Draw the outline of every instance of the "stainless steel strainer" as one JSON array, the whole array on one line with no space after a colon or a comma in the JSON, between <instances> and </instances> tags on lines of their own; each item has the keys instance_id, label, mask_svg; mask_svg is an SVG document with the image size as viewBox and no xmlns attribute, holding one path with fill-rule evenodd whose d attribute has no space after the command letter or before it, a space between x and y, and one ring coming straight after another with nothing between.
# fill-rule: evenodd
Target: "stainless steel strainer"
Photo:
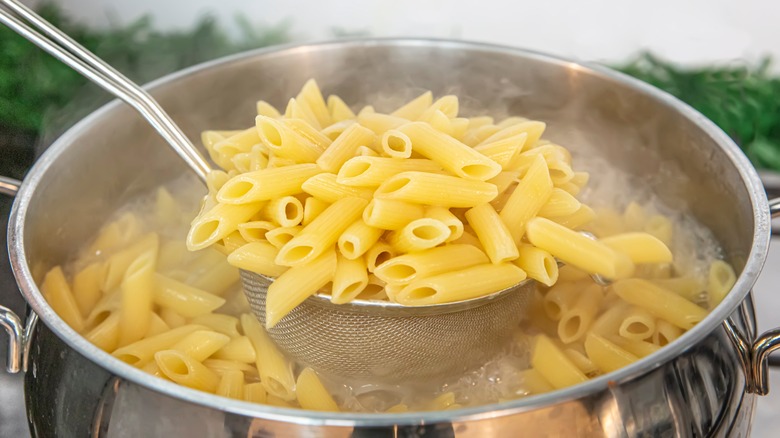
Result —
<instances>
[{"instance_id":1,"label":"stainless steel strainer","mask_svg":"<svg viewBox=\"0 0 780 438\"><path fill-rule=\"evenodd\" d=\"M267 332L281 349L297 361L321 372L356 381L379 380L388 383L423 379L460 372L484 363L500 351L525 316L536 282L528 280L514 286L484 297L453 303L410 307L383 301L354 301L348 304L333 304L327 295L315 295L307 299ZM247 271L241 271L244 291L254 314L265 325L265 305L267 290L272 281L267 277Z\"/></svg>"}]
</instances>

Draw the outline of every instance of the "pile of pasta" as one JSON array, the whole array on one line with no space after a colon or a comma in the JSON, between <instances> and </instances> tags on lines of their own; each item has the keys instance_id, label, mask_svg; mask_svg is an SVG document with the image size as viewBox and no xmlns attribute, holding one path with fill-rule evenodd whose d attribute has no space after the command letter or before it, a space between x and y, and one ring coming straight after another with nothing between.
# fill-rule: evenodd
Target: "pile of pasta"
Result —
<instances>
[{"instance_id":1,"label":"pile of pasta","mask_svg":"<svg viewBox=\"0 0 780 438\"><path fill-rule=\"evenodd\" d=\"M638 266L631 278L621 279L607 285L597 284L590 275L574 267L566 266L560 270L558 283L553 287L536 290L533 301L528 332L533 336L532 367L522 372L525 388L529 394L540 393L571 386L624 367L654 352L676 339L703 319L730 291L736 280L734 269L723 260L698 261L705 269L695 263L645 263ZM674 239L680 250L695 255L700 250L695 239L680 235L675 224L664 215L652 214L652 210L632 202L621 212L611 208L601 209L585 229L603 238L638 231L650 232L669 245Z\"/></svg>"},{"instance_id":2,"label":"pile of pasta","mask_svg":"<svg viewBox=\"0 0 780 438\"><path fill-rule=\"evenodd\" d=\"M308 83L282 114L260 101L255 127L235 132L206 131L203 137L214 161L224 168L209 175L209 191L195 220L178 192L160 188L143 202L130 205L97 232L95 239L66 264L49 269L39 286L57 315L93 344L123 361L150 374L195 389L250 402L318 410L358 409L344 400L344 392L315 371L292 362L280 352L251 312L241 289L238 267L275 278L268 296L270 326L312 293L325 292L338 304L355 299L383 299L411 305L463 300L511 286L527 277L538 283L528 321L518 328L521 356L531 347L531 360L512 360L515 379L483 380L480 385L510 385L496 398L482 398L451 382L432 382L434 389L375 408L379 412L456 408L564 388L617 369L656 351L695 325L728 293L737 278L731 266L722 260L707 260L705 270L680 262L680 254L700 252L694 240L682 235L677 223L649 208L632 202L625 209L589 208L575 198L588 176L571 169L571 156L565 148L540 139L544 123L513 117L497 123L488 117L459 118L454 95L434 100L427 92L387 115L366 107L356 115L335 95L325 101L313 81ZM607 286L594 282L592 273L611 280Z\"/></svg>"},{"instance_id":3,"label":"pile of pasta","mask_svg":"<svg viewBox=\"0 0 780 438\"><path fill-rule=\"evenodd\" d=\"M593 218L593 210L574 198L588 179L587 173L573 171L568 149L540 139L546 124L514 116L495 124L491 117L458 117L458 98L450 94L435 100L428 91L386 115L366 106L356 115L337 95L324 99L316 83L311 79L288 105L283 115L266 102L259 102L254 126L238 132L206 131L202 138L213 160L225 170L212 173L203 209L193 222L187 240L188 249L197 250L216 245L229 254L228 261L238 268L275 278L266 295L266 326L271 327L308 297L326 289L335 304L363 298L388 300L410 306L454 302L491 294L530 278L550 287L558 279L558 259L590 273L613 279L630 277L636 263L671 262L671 254L665 244L651 234L641 232L617 235L599 242L573 231Z\"/></svg>"}]
</instances>

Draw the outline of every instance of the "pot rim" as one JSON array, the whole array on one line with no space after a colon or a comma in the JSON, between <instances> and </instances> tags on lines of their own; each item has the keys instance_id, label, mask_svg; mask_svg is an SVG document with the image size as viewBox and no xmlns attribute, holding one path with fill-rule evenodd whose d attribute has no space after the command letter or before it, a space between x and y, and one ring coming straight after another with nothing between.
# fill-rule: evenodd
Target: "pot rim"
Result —
<instances>
[{"instance_id":1,"label":"pot rim","mask_svg":"<svg viewBox=\"0 0 780 438\"><path fill-rule=\"evenodd\" d=\"M81 132L123 103L117 100L110 102L83 119L67 131L41 156L28 173L16 197L9 219L8 239L9 255L14 274L23 296L46 325L74 350L114 374L151 390L192 403L235 414L312 426L350 426L354 427L446 423L493 418L532 410L585 396L594 392L629 381L673 359L689 346L699 342L719 325L739 306L754 284L766 259L771 232L768 203L757 173L741 150L722 130L696 110L669 94L639 80L600 65L572 60L535 51L492 44L427 38L356 38L304 44L289 44L248 51L199 64L163 77L143 87L151 91L192 74L233 63L247 62L257 57L283 56L290 52L337 49L345 47L413 47L417 46L472 50L516 56L537 60L601 77L630 87L652 97L693 122L721 148L735 166L748 191L754 215L753 243L745 265L730 293L703 321L664 348L626 367L572 387L500 403L451 410L392 414L341 413L318 412L249 403L209 394L156 378L117 359L90 343L65 323L47 303L34 281L26 259L24 240L24 226L30 201L47 171L79 136Z\"/></svg>"}]
</instances>

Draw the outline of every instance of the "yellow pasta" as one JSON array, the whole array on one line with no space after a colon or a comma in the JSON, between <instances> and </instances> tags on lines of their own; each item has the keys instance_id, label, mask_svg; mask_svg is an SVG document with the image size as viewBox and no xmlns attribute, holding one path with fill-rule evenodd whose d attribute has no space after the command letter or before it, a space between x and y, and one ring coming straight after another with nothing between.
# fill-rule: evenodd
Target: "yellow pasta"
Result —
<instances>
[{"instance_id":1,"label":"yellow pasta","mask_svg":"<svg viewBox=\"0 0 780 438\"><path fill-rule=\"evenodd\" d=\"M409 122L408 120L403 118L386 114L371 112L364 112L362 111L358 114L357 119L358 123L372 131L377 135L381 135L386 131L395 129Z\"/></svg>"},{"instance_id":2,"label":"yellow pasta","mask_svg":"<svg viewBox=\"0 0 780 438\"><path fill-rule=\"evenodd\" d=\"M239 224L246 222L261 209L262 203L254 203L236 205L230 204L218 204L203 214L197 217L193 223L187 236L187 247L193 251L203 249L223 238L232 232L237 230Z\"/></svg>"},{"instance_id":3,"label":"yellow pasta","mask_svg":"<svg viewBox=\"0 0 780 438\"><path fill-rule=\"evenodd\" d=\"M374 194L376 199L389 199L421 204L450 207L472 207L493 200L498 194L496 186L487 182L469 180L452 176L413 171L399 173L388 179L377 188ZM440 187L447 187L447 191L442 191Z\"/></svg>"},{"instance_id":4,"label":"yellow pasta","mask_svg":"<svg viewBox=\"0 0 780 438\"><path fill-rule=\"evenodd\" d=\"M656 327L655 318L648 312L644 309L637 307L632 307L626 312L618 330L618 334L622 337L628 340L641 341L650 338L655 331Z\"/></svg>"},{"instance_id":5,"label":"yellow pasta","mask_svg":"<svg viewBox=\"0 0 780 438\"><path fill-rule=\"evenodd\" d=\"M619 336L610 336L608 340L619 347L639 358L647 356L659 350L660 346L649 342L638 340L629 340Z\"/></svg>"},{"instance_id":6,"label":"yellow pasta","mask_svg":"<svg viewBox=\"0 0 780 438\"><path fill-rule=\"evenodd\" d=\"M421 205L396 200L379 198L371 200L362 213L362 219L366 225L379 229L386 230L397 230L402 228L414 220L421 219L425 214L425 208Z\"/></svg>"},{"instance_id":7,"label":"yellow pasta","mask_svg":"<svg viewBox=\"0 0 780 438\"><path fill-rule=\"evenodd\" d=\"M523 150L527 139L527 133L521 133L514 136L508 137L494 142L481 145L474 148L477 151L488 157L506 169L512 168L511 165Z\"/></svg>"},{"instance_id":8,"label":"yellow pasta","mask_svg":"<svg viewBox=\"0 0 780 438\"><path fill-rule=\"evenodd\" d=\"M656 329L652 337L652 342L659 346L663 346L672 342L681 336L683 332L682 329L667 321L662 319L656 320Z\"/></svg>"},{"instance_id":9,"label":"yellow pasta","mask_svg":"<svg viewBox=\"0 0 780 438\"><path fill-rule=\"evenodd\" d=\"M154 354L155 360L161 372L169 379L181 385L209 392L215 392L220 379L215 373L199 362L178 351L172 350L163 350Z\"/></svg>"},{"instance_id":10,"label":"yellow pasta","mask_svg":"<svg viewBox=\"0 0 780 438\"><path fill-rule=\"evenodd\" d=\"M413 281L402 289L395 297L398 302L405 305L422 305L460 301L474 298L514 286L526 279L526 274L519 268L509 263L495 264L485 264L477 265L457 271L449 272Z\"/></svg>"},{"instance_id":11,"label":"yellow pasta","mask_svg":"<svg viewBox=\"0 0 780 438\"><path fill-rule=\"evenodd\" d=\"M159 239L156 233L149 233L130 246L115 253L108 258L103 266L102 280L100 287L103 292L113 292L120 284L124 277L128 267L142 254L157 249L159 245Z\"/></svg>"},{"instance_id":12,"label":"yellow pasta","mask_svg":"<svg viewBox=\"0 0 780 438\"><path fill-rule=\"evenodd\" d=\"M312 78L305 83L300 92L296 97L296 100L301 104L306 106L316 119L319 126L324 127L329 125L332 123L330 113L327 105L316 82Z\"/></svg>"},{"instance_id":13,"label":"yellow pasta","mask_svg":"<svg viewBox=\"0 0 780 438\"><path fill-rule=\"evenodd\" d=\"M436 130L426 123L414 122L403 126L397 129L409 137L413 146L413 151L425 156L438 163L445 169L460 177L471 180L484 181L494 177L502 170L499 164L473 149L453 138Z\"/></svg>"},{"instance_id":14,"label":"yellow pasta","mask_svg":"<svg viewBox=\"0 0 780 438\"><path fill-rule=\"evenodd\" d=\"M73 298L82 316L86 318L103 295L100 288L102 266L98 263L92 263L82 269L74 275L72 289Z\"/></svg>"},{"instance_id":15,"label":"yellow pasta","mask_svg":"<svg viewBox=\"0 0 780 438\"><path fill-rule=\"evenodd\" d=\"M273 118L278 118L282 116L277 109L273 106L267 102L262 100L258 100L256 104L256 109L257 115L262 115Z\"/></svg>"},{"instance_id":16,"label":"yellow pasta","mask_svg":"<svg viewBox=\"0 0 780 438\"><path fill-rule=\"evenodd\" d=\"M241 174L227 181L220 189L217 195L217 200L222 203L231 204L248 204L260 201L266 201L280 197L301 193L303 183L313 176L323 172L314 164L295 164L289 166L255 171Z\"/></svg>"},{"instance_id":17,"label":"yellow pasta","mask_svg":"<svg viewBox=\"0 0 780 438\"><path fill-rule=\"evenodd\" d=\"M433 101L433 96L430 91L426 91L392 112L391 115L410 120L416 120L430 107Z\"/></svg>"},{"instance_id":18,"label":"yellow pasta","mask_svg":"<svg viewBox=\"0 0 780 438\"><path fill-rule=\"evenodd\" d=\"M351 224L339 237L337 241L338 248L341 255L348 259L355 259L360 257L368 251L373 245L377 243L383 233L382 229L370 226L362 219L358 219ZM364 214L370 208L371 204L364 209Z\"/></svg>"},{"instance_id":19,"label":"yellow pasta","mask_svg":"<svg viewBox=\"0 0 780 438\"><path fill-rule=\"evenodd\" d=\"M561 341L568 344L580 340L587 332L594 322L602 297L601 287L597 285L592 285L581 290L571 308L562 310L560 319L558 325L558 335Z\"/></svg>"},{"instance_id":20,"label":"yellow pasta","mask_svg":"<svg viewBox=\"0 0 780 438\"><path fill-rule=\"evenodd\" d=\"M155 284L155 269L157 253L156 247L150 251L143 253L128 267L120 287L121 291L120 329L119 344L126 345L141 339L149 329L153 308Z\"/></svg>"},{"instance_id":21,"label":"yellow pasta","mask_svg":"<svg viewBox=\"0 0 780 438\"><path fill-rule=\"evenodd\" d=\"M732 267L724 261L718 260L711 263L708 275L707 290L710 306L714 307L722 301L736 282L736 275Z\"/></svg>"},{"instance_id":22,"label":"yellow pasta","mask_svg":"<svg viewBox=\"0 0 780 438\"><path fill-rule=\"evenodd\" d=\"M397 254L396 250L390 245L380 240L370 248L368 250L364 255L368 271L374 273L377 267L386 261L396 256Z\"/></svg>"},{"instance_id":23,"label":"yellow pasta","mask_svg":"<svg viewBox=\"0 0 780 438\"><path fill-rule=\"evenodd\" d=\"M465 213L467 219L480 241L486 253L489 257L492 263L497 264L517 259L519 255L518 249L514 241L510 232L497 213L490 204L485 203L472 208Z\"/></svg>"},{"instance_id":24,"label":"yellow pasta","mask_svg":"<svg viewBox=\"0 0 780 438\"><path fill-rule=\"evenodd\" d=\"M248 383L244 385L243 392L243 396L244 400L249 402L256 403L265 404L267 401L267 393L265 389L261 383Z\"/></svg>"},{"instance_id":25,"label":"yellow pasta","mask_svg":"<svg viewBox=\"0 0 780 438\"><path fill-rule=\"evenodd\" d=\"M178 351L199 362L201 362L229 343L230 338L223 334L208 330L197 330L188 334L180 340L173 344L170 349Z\"/></svg>"},{"instance_id":26,"label":"yellow pasta","mask_svg":"<svg viewBox=\"0 0 780 438\"><path fill-rule=\"evenodd\" d=\"M296 129L289 123L275 119L263 116L257 116L256 121L257 131L260 135L259 138L269 149L276 156L289 159L299 163L314 163L326 148L304 135L307 134ZM326 140L331 141L325 137Z\"/></svg>"},{"instance_id":27,"label":"yellow pasta","mask_svg":"<svg viewBox=\"0 0 780 438\"><path fill-rule=\"evenodd\" d=\"M145 365L148 361L152 359L155 353L159 351L168 349L177 342L192 332L205 329L205 326L194 325L184 325L158 335L140 340L129 345L119 348L111 353L113 356L131 365L138 367Z\"/></svg>"},{"instance_id":28,"label":"yellow pasta","mask_svg":"<svg viewBox=\"0 0 780 438\"><path fill-rule=\"evenodd\" d=\"M553 386L536 370L532 368L520 372L520 377L523 382L523 386L527 388L530 394L540 394L554 390Z\"/></svg>"},{"instance_id":29,"label":"yellow pasta","mask_svg":"<svg viewBox=\"0 0 780 438\"><path fill-rule=\"evenodd\" d=\"M386 238L387 243L394 247L396 251L402 253L415 252L431 248L443 243L449 238L450 230L448 226L442 222L431 218L422 218L411 221L400 230L389 232Z\"/></svg>"},{"instance_id":30,"label":"yellow pasta","mask_svg":"<svg viewBox=\"0 0 780 438\"><path fill-rule=\"evenodd\" d=\"M319 168L331 173L337 173L349 159L355 155L358 147L363 146L370 146L376 142L376 135L370 130L358 124L352 124L343 131L319 157L316 162Z\"/></svg>"},{"instance_id":31,"label":"yellow pasta","mask_svg":"<svg viewBox=\"0 0 780 438\"><path fill-rule=\"evenodd\" d=\"M241 336L239 329L239 322L237 318L233 316L222 314L210 313L196 317L191 320L192 324L201 325L206 327L212 330L226 335L233 339Z\"/></svg>"},{"instance_id":32,"label":"yellow pasta","mask_svg":"<svg viewBox=\"0 0 780 438\"><path fill-rule=\"evenodd\" d=\"M552 387L558 389L578 384L587 380L587 378L573 362L567 357L565 353L556 346L551 339L544 335L538 335L535 339L531 361L534 370L540 374Z\"/></svg>"},{"instance_id":33,"label":"yellow pasta","mask_svg":"<svg viewBox=\"0 0 780 438\"><path fill-rule=\"evenodd\" d=\"M648 281L641 279L625 279L612 284L614 291L625 301L645 309L656 317L664 319L678 327L687 330L703 319L708 314L706 310L672 292L664 289Z\"/></svg>"},{"instance_id":34,"label":"yellow pasta","mask_svg":"<svg viewBox=\"0 0 780 438\"><path fill-rule=\"evenodd\" d=\"M464 231L464 223L446 207L434 206L430 206L425 209L425 216L432 219L439 221L446 225L450 231L450 235L444 242L450 242L459 239L462 235Z\"/></svg>"},{"instance_id":35,"label":"yellow pasta","mask_svg":"<svg viewBox=\"0 0 780 438\"><path fill-rule=\"evenodd\" d=\"M451 271L455 271L481 264L487 264L489 260L485 253L473 246L461 244L451 244L418 252L393 257L376 267L373 272L377 277L390 284L407 284L415 279L428 277Z\"/></svg>"},{"instance_id":36,"label":"yellow pasta","mask_svg":"<svg viewBox=\"0 0 780 438\"><path fill-rule=\"evenodd\" d=\"M307 197L304 203L302 225L306 226L314 220L320 214L328 207L329 203L316 198L312 196Z\"/></svg>"},{"instance_id":37,"label":"yellow pasta","mask_svg":"<svg viewBox=\"0 0 780 438\"><path fill-rule=\"evenodd\" d=\"M285 400L293 400L295 396L294 391L295 381L290 363L277 348L258 321L252 315L244 314L240 319L244 334L250 339L258 357L256 364L263 386L269 394Z\"/></svg>"},{"instance_id":38,"label":"yellow pasta","mask_svg":"<svg viewBox=\"0 0 780 438\"><path fill-rule=\"evenodd\" d=\"M565 191L554 187L547 201L539 210L538 215L546 218L568 216L574 214L581 208L582 204L573 196Z\"/></svg>"},{"instance_id":39,"label":"yellow pasta","mask_svg":"<svg viewBox=\"0 0 780 438\"><path fill-rule=\"evenodd\" d=\"M525 271L529 277L547 286L551 286L557 282L559 275L559 271L558 264L554 257L548 252L527 244L521 244L518 248L518 257L512 262Z\"/></svg>"},{"instance_id":40,"label":"yellow pasta","mask_svg":"<svg viewBox=\"0 0 780 438\"><path fill-rule=\"evenodd\" d=\"M116 349L119 341L119 326L120 316L119 312L114 312L84 335L87 340L101 349L107 352L110 352Z\"/></svg>"},{"instance_id":41,"label":"yellow pasta","mask_svg":"<svg viewBox=\"0 0 780 438\"><path fill-rule=\"evenodd\" d=\"M412 153L412 143L408 136L402 132L394 129L383 132L380 143L382 148L382 152L387 156L393 158L410 158Z\"/></svg>"},{"instance_id":42,"label":"yellow pasta","mask_svg":"<svg viewBox=\"0 0 780 438\"><path fill-rule=\"evenodd\" d=\"M278 249L282 247L286 244L304 228L301 226L296 226L292 227L279 227L272 230L266 232L266 239L270 244L274 246Z\"/></svg>"},{"instance_id":43,"label":"yellow pasta","mask_svg":"<svg viewBox=\"0 0 780 438\"><path fill-rule=\"evenodd\" d=\"M235 267L271 277L278 277L289 268L275 263L275 259L278 253L278 248L267 242L252 242L241 247L232 252L228 257L228 262Z\"/></svg>"},{"instance_id":44,"label":"yellow pasta","mask_svg":"<svg viewBox=\"0 0 780 438\"><path fill-rule=\"evenodd\" d=\"M266 325L269 329L274 326L285 316L307 298L314 294L332 280L336 266L336 256L331 243L331 247L319 252L320 254L304 263L298 263L293 267L282 274L269 286L266 301Z\"/></svg>"},{"instance_id":45,"label":"yellow pasta","mask_svg":"<svg viewBox=\"0 0 780 438\"><path fill-rule=\"evenodd\" d=\"M638 357L626 351L604 338L594 333L589 333L585 340L585 349L588 356L595 365L605 373L614 371L630 364L638 360Z\"/></svg>"},{"instance_id":46,"label":"yellow pasta","mask_svg":"<svg viewBox=\"0 0 780 438\"><path fill-rule=\"evenodd\" d=\"M265 234L269 231L277 228L277 225L268 221L251 221L238 225L238 231L241 237L247 242L254 242L266 240Z\"/></svg>"},{"instance_id":47,"label":"yellow pasta","mask_svg":"<svg viewBox=\"0 0 780 438\"><path fill-rule=\"evenodd\" d=\"M516 244L524 235L528 220L532 219L549 199L553 188L546 162L538 155L532 165L507 200L500 213L500 217L510 231Z\"/></svg>"},{"instance_id":48,"label":"yellow pasta","mask_svg":"<svg viewBox=\"0 0 780 438\"><path fill-rule=\"evenodd\" d=\"M360 156L348 159L338 171L337 180L340 184L351 186L366 187L377 187L384 181L393 176L405 171L430 172L439 172L441 168L438 163L425 159L397 159L393 158Z\"/></svg>"},{"instance_id":49,"label":"yellow pasta","mask_svg":"<svg viewBox=\"0 0 780 438\"><path fill-rule=\"evenodd\" d=\"M150 305L152 300L158 305L164 308L172 309L184 316L190 318L195 317L209 313L220 307L225 303L225 299L215 295L165 276L161 274L152 274L150 280L149 289L150 295Z\"/></svg>"},{"instance_id":50,"label":"yellow pasta","mask_svg":"<svg viewBox=\"0 0 780 438\"><path fill-rule=\"evenodd\" d=\"M331 204L345 197L358 197L369 200L373 197L373 190L368 188L347 186L338 182L336 174L327 173L323 173L314 176L305 181L302 186L303 191L324 202Z\"/></svg>"},{"instance_id":51,"label":"yellow pasta","mask_svg":"<svg viewBox=\"0 0 780 438\"><path fill-rule=\"evenodd\" d=\"M243 399L244 381L244 376L243 372L236 370L232 370L222 374L215 390L215 394L225 397L237 399Z\"/></svg>"},{"instance_id":52,"label":"yellow pasta","mask_svg":"<svg viewBox=\"0 0 780 438\"><path fill-rule=\"evenodd\" d=\"M668 247L660 240L650 234L633 232L614 235L600 239L602 243L616 251L628 255L632 262L637 264L644 263L668 263L672 262L672 254Z\"/></svg>"},{"instance_id":53,"label":"yellow pasta","mask_svg":"<svg viewBox=\"0 0 780 438\"><path fill-rule=\"evenodd\" d=\"M303 409L307 409L321 411L331 411L338 412L339 408L319 379L314 371L310 368L305 368L298 377L296 384L297 399Z\"/></svg>"},{"instance_id":54,"label":"yellow pasta","mask_svg":"<svg viewBox=\"0 0 780 438\"><path fill-rule=\"evenodd\" d=\"M227 343L211 355L210 357L216 359L246 363L254 363L257 359L255 350L249 338L245 336L239 336L232 339Z\"/></svg>"},{"instance_id":55,"label":"yellow pasta","mask_svg":"<svg viewBox=\"0 0 780 438\"><path fill-rule=\"evenodd\" d=\"M354 119L356 116L349 107L342 99L335 95L329 95L327 102L328 111L334 124L342 121Z\"/></svg>"},{"instance_id":56,"label":"yellow pasta","mask_svg":"<svg viewBox=\"0 0 780 438\"><path fill-rule=\"evenodd\" d=\"M309 224L305 227L280 249L275 261L278 265L291 266L299 266L311 261L337 242L338 238L347 227L360 217L367 203L364 199L349 197L340 199L331 205Z\"/></svg>"},{"instance_id":57,"label":"yellow pasta","mask_svg":"<svg viewBox=\"0 0 780 438\"><path fill-rule=\"evenodd\" d=\"M365 289L368 284L368 275L366 263L364 259L360 257L349 259L338 253L335 272L333 280L331 296L331 302L338 304L343 304L353 300L356 297Z\"/></svg>"},{"instance_id":58,"label":"yellow pasta","mask_svg":"<svg viewBox=\"0 0 780 438\"><path fill-rule=\"evenodd\" d=\"M303 212L304 208L301 202L296 198L292 196L284 196L272 200L265 204L263 211L268 218L283 227L292 227L300 224L303 219Z\"/></svg>"}]
</instances>

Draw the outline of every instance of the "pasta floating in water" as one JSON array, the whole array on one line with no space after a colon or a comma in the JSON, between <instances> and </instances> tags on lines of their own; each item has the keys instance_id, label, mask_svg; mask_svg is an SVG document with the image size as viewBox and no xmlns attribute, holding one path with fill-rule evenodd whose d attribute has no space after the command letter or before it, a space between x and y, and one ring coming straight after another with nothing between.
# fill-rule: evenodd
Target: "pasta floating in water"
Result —
<instances>
[{"instance_id":1,"label":"pasta floating in water","mask_svg":"<svg viewBox=\"0 0 780 438\"><path fill-rule=\"evenodd\" d=\"M700 248L678 221L659 213L651 203L591 208L577 196L590 177L577 169L567 148L542 140L545 123L521 118L460 117L458 98L424 93L388 114L367 106L356 114L336 95L325 100L316 84L310 80L282 112L265 102L258 102L254 125L238 131L205 131L201 137L213 161L224 169L208 175L208 192L197 215L183 190L158 189L145 203L135 203L117 214L71 262L51 269L39 284L44 295L61 318L90 341L116 358L162 379L226 397L277 406L330 411L404 412L408 410L447 409L495 402L570 386L618 369L655 352L701 321L726 295L737 279L732 266ZM284 356L250 312L240 288L238 268L275 278L265 304L270 327L313 293L327 293L339 305L358 299L388 300L409 306L458 301L492 293L529 278L537 282L529 317L498 358L486 358L486 366L419 387L383 389L375 394L353 392L351 382L338 382ZM599 274L614 281L609 287L595 283L588 274Z\"/></svg>"}]
</instances>

